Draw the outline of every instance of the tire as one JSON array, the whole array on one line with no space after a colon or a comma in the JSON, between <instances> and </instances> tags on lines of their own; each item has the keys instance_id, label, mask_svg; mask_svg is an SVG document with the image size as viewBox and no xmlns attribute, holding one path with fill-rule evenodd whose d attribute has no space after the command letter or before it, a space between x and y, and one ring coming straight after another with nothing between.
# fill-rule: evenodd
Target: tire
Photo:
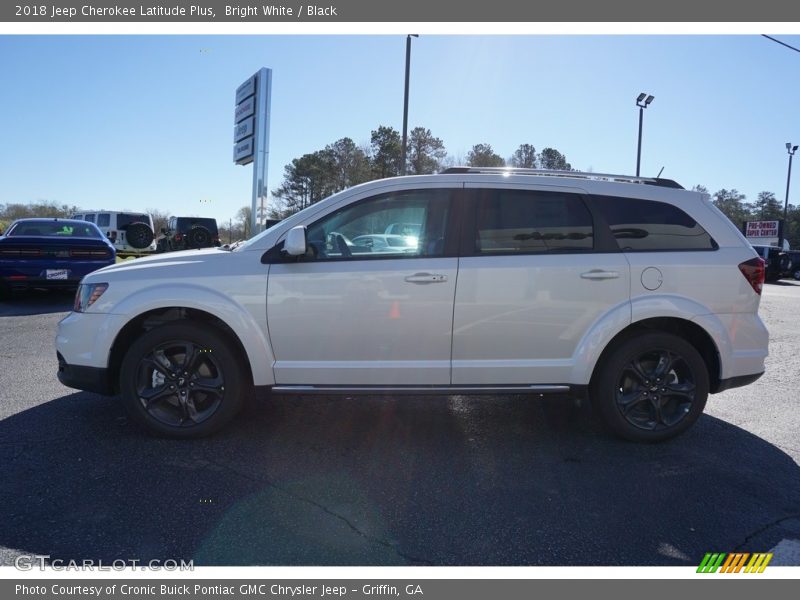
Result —
<instances>
[{"instance_id":1,"label":"tire","mask_svg":"<svg viewBox=\"0 0 800 600\"><path fill-rule=\"evenodd\" d=\"M186 237L187 248L200 248L209 247L213 244L211 233L205 226L197 225L191 227Z\"/></svg>"},{"instance_id":2,"label":"tire","mask_svg":"<svg viewBox=\"0 0 800 600\"><path fill-rule=\"evenodd\" d=\"M159 436L184 439L204 437L217 431L233 419L242 407L244 395L248 390L246 372L228 337L216 329L203 323L181 319L150 330L133 343L123 359L120 374L120 389L123 401L131 417L151 433Z\"/></svg>"},{"instance_id":3,"label":"tire","mask_svg":"<svg viewBox=\"0 0 800 600\"><path fill-rule=\"evenodd\" d=\"M154 233L148 224L143 222L134 222L127 226L126 231L126 241L132 248L141 249L148 247L154 240Z\"/></svg>"},{"instance_id":4,"label":"tire","mask_svg":"<svg viewBox=\"0 0 800 600\"><path fill-rule=\"evenodd\" d=\"M779 268L781 275L792 272L793 261L789 255L784 254L780 257L779 264Z\"/></svg>"},{"instance_id":5,"label":"tire","mask_svg":"<svg viewBox=\"0 0 800 600\"><path fill-rule=\"evenodd\" d=\"M687 430L702 414L709 391L709 377L706 364L695 348L682 338L663 332L647 332L622 339L602 358L596 369L590 388L590 398L605 424L613 433L627 440L639 442L659 442L673 438Z\"/></svg>"},{"instance_id":6,"label":"tire","mask_svg":"<svg viewBox=\"0 0 800 600\"><path fill-rule=\"evenodd\" d=\"M796 269L793 274L793 278L796 280L800 281L800 269Z\"/></svg>"},{"instance_id":7,"label":"tire","mask_svg":"<svg viewBox=\"0 0 800 600\"><path fill-rule=\"evenodd\" d=\"M156 249L155 253L163 253L167 251L167 244L166 239L161 239L157 241Z\"/></svg>"}]
</instances>

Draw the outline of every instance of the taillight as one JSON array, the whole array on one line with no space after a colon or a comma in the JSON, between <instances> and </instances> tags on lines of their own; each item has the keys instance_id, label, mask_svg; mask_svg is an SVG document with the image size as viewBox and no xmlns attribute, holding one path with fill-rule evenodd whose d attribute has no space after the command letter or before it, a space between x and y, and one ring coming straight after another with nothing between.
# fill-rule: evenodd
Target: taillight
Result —
<instances>
[{"instance_id":1,"label":"taillight","mask_svg":"<svg viewBox=\"0 0 800 600\"><path fill-rule=\"evenodd\" d=\"M34 257L41 256L41 250L32 248L6 248L4 249L0 249L0 255L4 256L17 257Z\"/></svg>"},{"instance_id":2,"label":"taillight","mask_svg":"<svg viewBox=\"0 0 800 600\"><path fill-rule=\"evenodd\" d=\"M80 258L108 258L110 255L107 250L95 250L71 249L69 253L71 257Z\"/></svg>"},{"instance_id":3,"label":"taillight","mask_svg":"<svg viewBox=\"0 0 800 600\"><path fill-rule=\"evenodd\" d=\"M765 281L765 262L762 258L758 257L747 261L743 262L738 265L739 269L743 275L748 281L756 293L760 295Z\"/></svg>"},{"instance_id":4,"label":"taillight","mask_svg":"<svg viewBox=\"0 0 800 600\"><path fill-rule=\"evenodd\" d=\"M177 241L181 241L182 239L182 234L178 233L176 233L175 236L175 240Z\"/></svg>"}]
</instances>

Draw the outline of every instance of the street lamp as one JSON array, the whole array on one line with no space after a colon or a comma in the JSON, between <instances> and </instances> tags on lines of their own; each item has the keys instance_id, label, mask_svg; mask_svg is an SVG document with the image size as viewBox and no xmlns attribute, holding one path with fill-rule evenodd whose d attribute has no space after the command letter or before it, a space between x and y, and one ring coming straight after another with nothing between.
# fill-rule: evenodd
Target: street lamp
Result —
<instances>
[{"instance_id":1,"label":"street lamp","mask_svg":"<svg viewBox=\"0 0 800 600\"><path fill-rule=\"evenodd\" d=\"M411 48L411 37L417 38L419 34L408 34L406 42L405 80L404 101L403 124L402 140L401 159L401 174L406 175L407 139L408 107L409 95L410 64Z\"/></svg>"},{"instance_id":2,"label":"street lamp","mask_svg":"<svg viewBox=\"0 0 800 600\"><path fill-rule=\"evenodd\" d=\"M636 102L636 106L639 107L639 119L638 142L637 154L636 177L640 176L641 149L642 143L643 112L654 99L654 96L644 93L640 93L637 98Z\"/></svg>"},{"instance_id":3,"label":"street lamp","mask_svg":"<svg viewBox=\"0 0 800 600\"><path fill-rule=\"evenodd\" d=\"M785 201L783 215L783 225L781 228L781 234L779 237L779 248L783 250L785 231L787 227L787 219L788 203L790 186L792 162L793 156L798 148L797 144L793 146L790 142L786 144L787 153L789 154L789 159L787 179Z\"/></svg>"}]
</instances>

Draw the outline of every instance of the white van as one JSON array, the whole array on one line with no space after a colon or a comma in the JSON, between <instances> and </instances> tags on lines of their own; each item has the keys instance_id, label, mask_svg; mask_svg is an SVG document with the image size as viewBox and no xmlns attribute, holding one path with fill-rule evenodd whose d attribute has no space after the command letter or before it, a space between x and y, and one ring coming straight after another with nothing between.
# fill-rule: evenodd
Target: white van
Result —
<instances>
[{"instance_id":1,"label":"white van","mask_svg":"<svg viewBox=\"0 0 800 600\"><path fill-rule=\"evenodd\" d=\"M155 252L156 246L152 217L148 214L127 212L100 210L102 211L91 211L75 214L71 218L95 223L107 237L111 240L115 247L118 255L136 255Z\"/></svg>"}]
</instances>

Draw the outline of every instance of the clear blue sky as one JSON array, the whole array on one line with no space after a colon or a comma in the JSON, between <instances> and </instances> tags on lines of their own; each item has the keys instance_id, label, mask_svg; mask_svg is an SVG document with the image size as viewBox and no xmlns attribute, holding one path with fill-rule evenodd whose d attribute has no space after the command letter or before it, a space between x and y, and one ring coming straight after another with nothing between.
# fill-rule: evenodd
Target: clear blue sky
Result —
<instances>
[{"instance_id":1,"label":"clear blue sky","mask_svg":"<svg viewBox=\"0 0 800 600\"><path fill-rule=\"evenodd\" d=\"M233 90L262 65L274 69L268 188L276 188L290 160L348 135L358 144L368 144L370 131L383 123L401 130L405 37L397 35L277 36L142 36L0 35L0 203L48 200L87 208L134 209L158 208L173 214L190 214L227 219L251 200L251 168L232 164ZM757 35L723 36L519 36L424 35L413 41L409 128L422 124L443 140L449 153L462 160L474 143L488 143L506 159L522 143L559 148L575 168L614 173L634 173L638 117L634 98L643 90L657 97L645 114L642 173L674 178L688 188L700 183L712 190L737 187L751 202L761 190L772 190L783 202L787 163L785 141L800 142L800 55ZM800 164L791 201L800 205ZM779 36L783 41L800 47L800 36Z\"/></svg>"}]
</instances>

